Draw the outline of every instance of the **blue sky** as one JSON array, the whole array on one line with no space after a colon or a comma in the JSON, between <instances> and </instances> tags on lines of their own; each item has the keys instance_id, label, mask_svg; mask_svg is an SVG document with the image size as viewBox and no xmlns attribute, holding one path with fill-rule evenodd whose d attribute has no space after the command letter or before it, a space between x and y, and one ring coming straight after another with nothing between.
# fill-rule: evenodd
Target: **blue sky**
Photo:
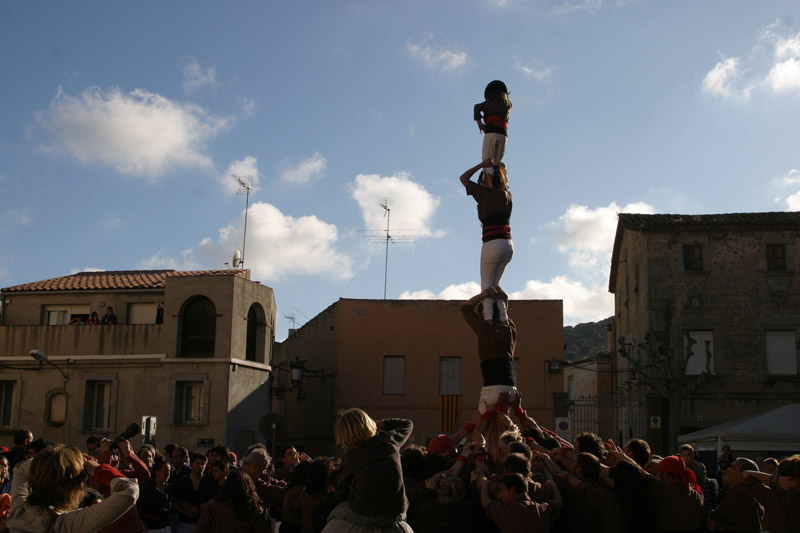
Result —
<instances>
[{"instance_id":1,"label":"blue sky","mask_svg":"<svg viewBox=\"0 0 800 533\"><path fill-rule=\"evenodd\" d=\"M385 229L383 202L388 197L392 228L416 234L415 243L393 244L389 251L387 297L465 298L479 290L480 229L473 200L465 195L457 178L480 159L481 137L471 115L489 80L504 79L513 103L506 157L514 203L512 230L516 251L502 282L513 298L563 298L565 324L602 319L614 313L607 282L617 212L706 213L800 210L800 5L795 1L495 0L359 1L330 2L2 2L0 12L0 287L90 270L223 268L242 243L245 200L230 174L252 177L245 261L254 279L274 288L279 312L277 338L284 338L292 315L300 326L339 298L383 298L385 248L364 238L364 231Z\"/></svg>"}]
</instances>

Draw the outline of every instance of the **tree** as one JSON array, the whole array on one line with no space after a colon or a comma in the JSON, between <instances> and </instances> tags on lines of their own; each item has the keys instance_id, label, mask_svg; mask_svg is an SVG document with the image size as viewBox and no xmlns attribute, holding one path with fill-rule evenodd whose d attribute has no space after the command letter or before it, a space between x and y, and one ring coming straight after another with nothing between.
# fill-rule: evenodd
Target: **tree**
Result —
<instances>
[{"instance_id":1,"label":"tree","mask_svg":"<svg viewBox=\"0 0 800 533\"><path fill-rule=\"evenodd\" d=\"M686 370L689 360L694 354L693 347L696 342L687 329L685 333L686 344L684 350L675 350L671 345L669 333L658 336L665 340L660 340L654 335L647 333L644 341L635 345L639 352L645 354L642 359L629 351L633 343L627 343L623 337L619 339L619 355L628 361L631 370L630 381L632 386L647 389L662 399L667 400L668 408L665 424L665 449L676 449L679 429L680 406L684 398L702 389L705 385L706 379L711 373L710 367L712 354L709 341L705 342L704 353L705 361L704 370L696 375L687 375ZM665 331L670 332L670 320Z\"/></svg>"}]
</instances>

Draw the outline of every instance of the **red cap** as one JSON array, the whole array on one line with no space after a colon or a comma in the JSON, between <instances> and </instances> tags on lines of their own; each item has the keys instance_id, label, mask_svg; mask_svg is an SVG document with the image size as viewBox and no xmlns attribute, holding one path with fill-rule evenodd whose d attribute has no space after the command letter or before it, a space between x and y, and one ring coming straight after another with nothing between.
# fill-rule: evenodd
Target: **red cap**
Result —
<instances>
[{"instance_id":1,"label":"red cap","mask_svg":"<svg viewBox=\"0 0 800 533\"><path fill-rule=\"evenodd\" d=\"M450 438L445 434L439 434L430 441L427 447L429 453L433 453L448 454L452 446L452 442Z\"/></svg>"}]
</instances>

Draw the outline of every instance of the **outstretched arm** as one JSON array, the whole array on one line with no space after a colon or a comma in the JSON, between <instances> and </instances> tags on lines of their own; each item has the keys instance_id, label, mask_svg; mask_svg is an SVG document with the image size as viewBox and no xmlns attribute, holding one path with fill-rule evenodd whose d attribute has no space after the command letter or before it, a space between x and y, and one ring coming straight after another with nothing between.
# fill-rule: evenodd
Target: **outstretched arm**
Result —
<instances>
[{"instance_id":1,"label":"outstretched arm","mask_svg":"<svg viewBox=\"0 0 800 533\"><path fill-rule=\"evenodd\" d=\"M462 315L469 325L472 330L479 335L484 323L483 317L479 315L475 308L478 304L480 302L486 298L495 298L497 293L494 288L490 287L474 296L462 304L460 308Z\"/></svg>"},{"instance_id":2,"label":"outstretched arm","mask_svg":"<svg viewBox=\"0 0 800 533\"><path fill-rule=\"evenodd\" d=\"M460 180L462 184L466 187L471 178L476 172L482 168L487 168L492 166L491 159L487 158L477 165L474 166L467 170L460 176Z\"/></svg>"},{"instance_id":3,"label":"outstretched arm","mask_svg":"<svg viewBox=\"0 0 800 533\"><path fill-rule=\"evenodd\" d=\"M459 443L465 437L471 434L477 426L479 426L481 422L481 416L480 412L476 410L471 421L462 428L451 437L451 441L455 444Z\"/></svg>"}]
</instances>

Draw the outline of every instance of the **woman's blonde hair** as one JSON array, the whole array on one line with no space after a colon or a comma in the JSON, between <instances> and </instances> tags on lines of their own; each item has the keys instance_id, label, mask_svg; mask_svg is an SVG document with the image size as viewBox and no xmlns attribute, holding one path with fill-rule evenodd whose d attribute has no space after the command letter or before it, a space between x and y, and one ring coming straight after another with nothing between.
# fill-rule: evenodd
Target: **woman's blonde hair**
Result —
<instances>
[{"instance_id":1,"label":"woman's blonde hair","mask_svg":"<svg viewBox=\"0 0 800 533\"><path fill-rule=\"evenodd\" d=\"M377 434L377 423L364 411L357 408L353 408L345 411L340 414L336 427L336 439L339 444L345 448L353 448L361 444Z\"/></svg>"},{"instance_id":2,"label":"woman's blonde hair","mask_svg":"<svg viewBox=\"0 0 800 533\"><path fill-rule=\"evenodd\" d=\"M35 455L31 462L28 480L29 490L27 501L30 505L45 507L52 507L58 511L69 511L77 508L85 493L84 483L88 477L85 471L83 455L77 447L66 445L58 445L52 448L46 448Z\"/></svg>"}]
</instances>

